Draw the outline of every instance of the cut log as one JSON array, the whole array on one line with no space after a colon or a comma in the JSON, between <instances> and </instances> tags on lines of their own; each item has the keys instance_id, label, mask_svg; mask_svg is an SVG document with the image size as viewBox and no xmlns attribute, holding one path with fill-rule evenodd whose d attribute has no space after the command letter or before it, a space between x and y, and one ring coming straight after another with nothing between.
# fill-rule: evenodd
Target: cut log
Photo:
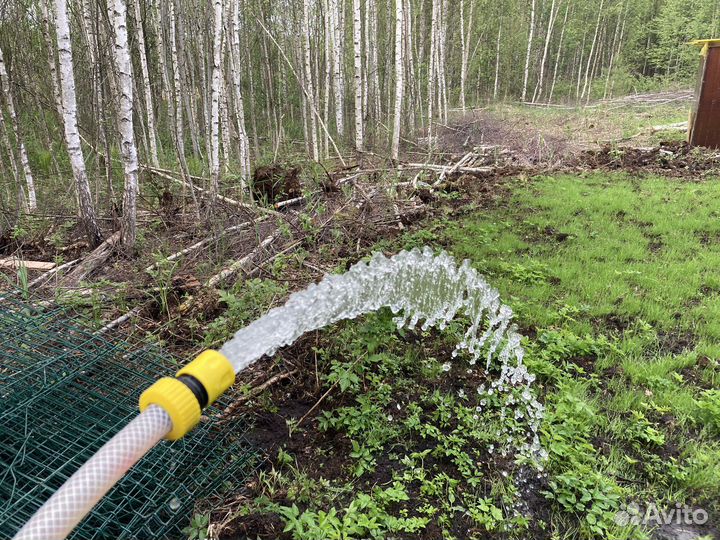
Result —
<instances>
[{"instance_id":1,"label":"cut log","mask_svg":"<svg viewBox=\"0 0 720 540\"><path fill-rule=\"evenodd\" d=\"M103 265L114 249L114 247L120 239L120 232L118 231L109 237L104 241L92 252L70 273L61 281L61 286L66 287L75 287L89 275Z\"/></svg>"},{"instance_id":2,"label":"cut log","mask_svg":"<svg viewBox=\"0 0 720 540\"><path fill-rule=\"evenodd\" d=\"M447 172L454 167L453 165L449 165L413 163L408 163L399 167L400 170L420 170L418 169L440 172ZM455 169L455 172L466 173L484 173L493 172L499 168L494 166L476 167L467 167L461 166Z\"/></svg>"},{"instance_id":3,"label":"cut log","mask_svg":"<svg viewBox=\"0 0 720 540\"><path fill-rule=\"evenodd\" d=\"M663 125L656 125L651 128L653 134L660 131L684 131L688 129L688 121L683 121L685 122L680 122L671 124Z\"/></svg>"},{"instance_id":4,"label":"cut log","mask_svg":"<svg viewBox=\"0 0 720 540\"><path fill-rule=\"evenodd\" d=\"M0 268L18 269L23 267L29 270L39 270L46 271L51 270L56 267L56 263L52 262L34 261L29 261L16 257L10 257L8 258L0 259Z\"/></svg>"},{"instance_id":5,"label":"cut log","mask_svg":"<svg viewBox=\"0 0 720 540\"><path fill-rule=\"evenodd\" d=\"M77 264L82 259L75 259L54 268L44 273L40 276L35 279L28 284L28 288L38 286L44 283L54 275L71 267Z\"/></svg>"}]
</instances>

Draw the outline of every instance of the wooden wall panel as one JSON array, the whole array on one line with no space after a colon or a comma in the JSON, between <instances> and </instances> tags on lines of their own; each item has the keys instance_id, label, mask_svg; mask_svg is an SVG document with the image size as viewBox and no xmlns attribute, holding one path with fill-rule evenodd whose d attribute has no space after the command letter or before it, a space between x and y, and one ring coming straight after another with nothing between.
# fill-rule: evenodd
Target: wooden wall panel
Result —
<instances>
[{"instance_id":1,"label":"wooden wall panel","mask_svg":"<svg viewBox=\"0 0 720 540\"><path fill-rule=\"evenodd\" d=\"M715 46L708 49L708 54L704 62L704 68L697 100L692 120L693 124L690 136L690 144L698 146L720 149L720 47Z\"/></svg>"}]
</instances>

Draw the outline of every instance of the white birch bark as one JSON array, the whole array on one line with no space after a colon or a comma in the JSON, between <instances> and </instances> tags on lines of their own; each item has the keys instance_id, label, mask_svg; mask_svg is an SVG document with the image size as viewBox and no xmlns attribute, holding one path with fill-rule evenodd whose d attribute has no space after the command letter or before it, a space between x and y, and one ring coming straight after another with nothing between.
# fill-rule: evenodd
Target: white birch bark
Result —
<instances>
[{"instance_id":1,"label":"white birch bark","mask_svg":"<svg viewBox=\"0 0 720 540\"><path fill-rule=\"evenodd\" d=\"M240 168L240 177L241 187L244 192L250 175L250 153L249 140L246 129L244 105L240 73L240 63L241 53L240 40L240 2L236 0L233 3L232 29L231 52L230 56L231 62L231 76L233 92L233 96L234 114L238 133Z\"/></svg>"},{"instance_id":2,"label":"white birch bark","mask_svg":"<svg viewBox=\"0 0 720 540\"><path fill-rule=\"evenodd\" d=\"M174 124L174 141L176 149L176 153L180 166L183 177L183 186L189 185L195 208L195 214L199 217L199 209L192 178L190 174L185 155L185 142L183 132L182 95L180 72L178 49L177 44L178 24L175 14L175 7L174 0L168 1L169 11L170 47L173 76L173 84L174 104L172 108Z\"/></svg>"},{"instance_id":3,"label":"white birch bark","mask_svg":"<svg viewBox=\"0 0 720 540\"><path fill-rule=\"evenodd\" d=\"M534 103L541 98L544 88L545 67L554 26L557 16L559 12L560 6L558 5L556 10L556 0L552 0L548 24L540 67L540 72L538 81L533 95L532 102Z\"/></svg>"},{"instance_id":4,"label":"white birch bark","mask_svg":"<svg viewBox=\"0 0 720 540\"><path fill-rule=\"evenodd\" d=\"M382 114L379 71L378 52L377 9L376 0L366 0L368 8L368 26L369 40L367 44L370 54L370 60L367 67L367 71L369 80L370 92L372 96L374 119L379 120Z\"/></svg>"},{"instance_id":5,"label":"white birch bark","mask_svg":"<svg viewBox=\"0 0 720 540\"><path fill-rule=\"evenodd\" d=\"M397 161L399 157L399 145L401 125L404 84L404 62L403 58L404 26L403 0L396 0L395 49L395 96L394 117L392 137L391 154L393 160Z\"/></svg>"},{"instance_id":6,"label":"white birch bark","mask_svg":"<svg viewBox=\"0 0 720 540\"><path fill-rule=\"evenodd\" d=\"M621 48L625 26L626 14L624 2L621 5L620 13L616 25L609 61L603 95L603 99L607 99L609 86L615 59Z\"/></svg>"},{"instance_id":7,"label":"white birch bark","mask_svg":"<svg viewBox=\"0 0 720 540\"><path fill-rule=\"evenodd\" d=\"M49 11L47 2L50 0L40 0L40 5L43 25L42 26L43 37L47 47L47 57L56 111L59 117L63 118L63 110L56 59L54 53L54 45L51 36L51 31Z\"/></svg>"},{"instance_id":8,"label":"white birch bark","mask_svg":"<svg viewBox=\"0 0 720 540\"><path fill-rule=\"evenodd\" d=\"M499 83L500 61L501 44L502 26L502 18L501 16L499 23L496 46L495 78L494 80L493 97L494 100L497 100L499 89Z\"/></svg>"},{"instance_id":9,"label":"white birch bark","mask_svg":"<svg viewBox=\"0 0 720 540\"><path fill-rule=\"evenodd\" d=\"M155 35L157 42L157 58L161 76L162 84L162 97L165 102L170 102L172 99L172 86L169 77L167 67L167 55L165 43L164 27L161 25L163 20L160 0L151 0L152 6L152 16L151 20L155 30Z\"/></svg>"},{"instance_id":10,"label":"white birch bark","mask_svg":"<svg viewBox=\"0 0 720 540\"><path fill-rule=\"evenodd\" d=\"M561 59L561 54L563 46L565 31L567 24L569 8L569 2L566 7L563 24L561 31L557 53L555 61L552 83L549 95L547 102L551 104L557 79L557 75Z\"/></svg>"},{"instance_id":11,"label":"white birch bark","mask_svg":"<svg viewBox=\"0 0 720 540\"><path fill-rule=\"evenodd\" d=\"M363 81L362 58L361 25L361 17L360 0L353 0L353 40L354 62L354 110L355 116L354 120L355 128L355 147L357 152L362 152L364 147L363 132Z\"/></svg>"},{"instance_id":12,"label":"white birch bark","mask_svg":"<svg viewBox=\"0 0 720 540\"><path fill-rule=\"evenodd\" d=\"M523 87L521 101L525 101L526 100L529 75L530 62L535 28L536 0L532 0L531 9L531 15L529 35L528 39L524 72Z\"/></svg>"},{"instance_id":13,"label":"white birch bark","mask_svg":"<svg viewBox=\"0 0 720 540\"><path fill-rule=\"evenodd\" d=\"M133 0L134 17L136 26L136 34L139 60L143 84L144 99L146 110L146 119L148 131L150 158L151 164L155 167L159 167L158 150L157 139L158 139L155 119L154 106L150 81L143 26L143 21L140 8L140 0Z\"/></svg>"},{"instance_id":14,"label":"white birch bark","mask_svg":"<svg viewBox=\"0 0 720 540\"><path fill-rule=\"evenodd\" d=\"M221 64L222 50L222 25L223 5L222 0L213 0L214 14L212 55L211 89L210 137L211 199L214 201L218 193L221 173L220 162L220 141L219 137L220 123L220 100L222 68Z\"/></svg>"},{"instance_id":15,"label":"white birch bark","mask_svg":"<svg viewBox=\"0 0 720 540\"><path fill-rule=\"evenodd\" d=\"M463 112L466 108L466 86L470 47L469 46L473 21L474 1L470 0L470 9L466 31L465 26L465 0L460 0L460 17L461 43L462 47L461 58L460 93L460 102Z\"/></svg>"},{"instance_id":16,"label":"white birch bark","mask_svg":"<svg viewBox=\"0 0 720 540\"><path fill-rule=\"evenodd\" d=\"M302 33L303 62L305 87L309 104L309 125L311 144L311 156L313 160L318 160L319 156L318 143L317 116L316 118L317 108L316 91L313 79L311 65L310 36L309 26L310 18L310 0L303 0Z\"/></svg>"},{"instance_id":17,"label":"white birch bark","mask_svg":"<svg viewBox=\"0 0 720 540\"><path fill-rule=\"evenodd\" d=\"M23 170L27 192L28 209L33 212L37 207L37 202L34 181L27 154L23 138L21 134L20 126L16 112L13 95L4 60L2 49L0 49L0 84L2 88L10 117L20 158L20 162Z\"/></svg>"},{"instance_id":18,"label":"white birch bark","mask_svg":"<svg viewBox=\"0 0 720 540\"><path fill-rule=\"evenodd\" d=\"M342 67L343 51L343 44L342 19L341 12L342 0L330 0L330 14L332 28L333 74L333 85L335 101L335 111L336 127L338 134L342 137L344 134L344 96L345 86Z\"/></svg>"},{"instance_id":19,"label":"white birch bark","mask_svg":"<svg viewBox=\"0 0 720 540\"><path fill-rule=\"evenodd\" d=\"M430 37L428 60L428 108L427 112L428 124L428 145L432 148L434 109L436 92L436 82L437 58L437 45L439 0L432 0L432 7Z\"/></svg>"},{"instance_id":20,"label":"white birch bark","mask_svg":"<svg viewBox=\"0 0 720 540\"><path fill-rule=\"evenodd\" d=\"M448 0L443 0L441 6L441 10L439 19L440 25L438 55L438 75L440 102L439 110L443 123L447 124L448 110L448 95L446 62L447 56L447 50Z\"/></svg>"},{"instance_id":21,"label":"white birch bark","mask_svg":"<svg viewBox=\"0 0 720 540\"><path fill-rule=\"evenodd\" d=\"M579 99L584 98L589 90L589 80L590 70L594 56L594 54L598 36L604 3L604 0L601 0L598 12L598 16L590 52L587 61L584 77L583 89Z\"/></svg>"},{"instance_id":22,"label":"white birch bark","mask_svg":"<svg viewBox=\"0 0 720 540\"><path fill-rule=\"evenodd\" d=\"M322 0L322 7L325 15L324 20L324 63L325 67L323 91L323 121L326 127L329 123L330 106L332 89L332 62L331 41L332 26L330 22L329 4L328 0ZM323 132L323 156L329 159L330 150L329 135L325 129Z\"/></svg>"},{"instance_id":23,"label":"white birch bark","mask_svg":"<svg viewBox=\"0 0 720 540\"><path fill-rule=\"evenodd\" d=\"M18 196L18 209L22 209L22 211L28 211L26 198L20 181L16 158L12 144L9 137L8 129L6 124L4 115L0 109L0 134L9 161L11 172L13 176L14 183Z\"/></svg>"},{"instance_id":24,"label":"white birch bark","mask_svg":"<svg viewBox=\"0 0 720 540\"><path fill-rule=\"evenodd\" d=\"M128 40L127 17L125 0L112 0L110 7L110 18L114 27L115 43L113 50L113 56L118 78L119 95L118 100L118 125L121 142L120 146L124 172L123 210L121 224L121 242L127 248L133 248L136 237L136 225L138 182L138 161L133 122L133 73Z\"/></svg>"},{"instance_id":25,"label":"white birch bark","mask_svg":"<svg viewBox=\"0 0 720 540\"><path fill-rule=\"evenodd\" d=\"M69 157L75 178L78 202L82 221L90 244L93 248L102 242L102 235L98 225L92 201L89 183L87 177L77 120L77 103L75 89L70 28L66 0L55 0L55 22L59 60L60 81L65 137Z\"/></svg>"}]
</instances>

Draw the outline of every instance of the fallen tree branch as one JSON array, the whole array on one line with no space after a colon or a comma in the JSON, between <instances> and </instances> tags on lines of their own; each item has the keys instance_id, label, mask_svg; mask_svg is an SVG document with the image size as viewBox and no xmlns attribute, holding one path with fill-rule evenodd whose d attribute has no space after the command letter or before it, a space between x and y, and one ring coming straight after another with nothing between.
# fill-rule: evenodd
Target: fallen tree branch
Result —
<instances>
[{"instance_id":1,"label":"fallen tree branch","mask_svg":"<svg viewBox=\"0 0 720 540\"><path fill-rule=\"evenodd\" d=\"M31 281L28 285L28 289L34 287L44 283L54 275L75 265L80 262L81 258L79 258L57 266L52 269Z\"/></svg>"},{"instance_id":2,"label":"fallen tree branch","mask_svg":"<svg viewBox=\"0 0 720 540\"><path fill-rule=\"evenodd\" d=\"M189 188L194 189L201 194L210 196L211 195L210 191L193 184L189 184L182 180L171 175L154 168L143 165L143 167L149 170L159 177L172 181ZM281 215L280 213L273 210L250 204L241 202L219 194L214 194L215 198L228 204L239 207L258 211L275 215Z\"/></svg>"},{"instance_id":3,"label":"fallen tree branch","mask_svg":"<svg viewBox=\"0 0 720 540\"><path fill-rule=\"evenodd\" d=\"M438 172L448 171L453 167L445 165L422 163L408 163L399 167L399 170L418 170L418 169L435 171ZM476 167L468 167L460 166L454 172L467 173L486 173L494 171L499 168L494 166Z\"/></svg>"},{"instance_id":4,"label":"fallen tree branch","mask_svg":"<svg viewBox=\"0 0 720 540\"><path fill-rule=\"evenodd\" d=\"M104 326L100 329L95 332L95 335L101 335L106 332L121 325L122 324L133 317L140 314L142 310L145 306L147 302L146 302L141 305L134 308L130 311L112 321Z\"/></svg>"},{"instance_id":5,"label":"fallen tree branch","mask_svg":"<svg viewBox=\"0 0 720 540\"><path fill-rule=\"evenodd\" d=\"M661 131L684 131L688 129L688 124L687 120L682 122L679 122L671 124L663 125L656 125L651 128L651 132L654 133Z\"/></svg>"},{"instance_id":6,"label":"fallen tree branch","mask_svg":"<svg viewBox=\"0 0 720 540\"><path fill-rule=\"evenodd\" d=\"M231 264L209 279L205 284L206 287L214 288L223 281L234 275L250 262L266 247L276 240L280 236L280 232L277 232L268 236L252 251L247 255Z\"/></svg>"},{"instance_id":7,"label":"fallen tree branch","mask_svg":"<svg viewBox=\"0 0 720 540\"><path fill-rule=\"evenodd\" d=\"M294 370L276 375L267 380L263 383L257 386L252 388L248 394L234 399L232 403L222 411L221 415L217 422L220 423L226 422L230 420L229 416L236 412L243 404L257 396L265 390L278 382L297 374L298 370Z\"/></svg>"},{"instance_id":8,"label":"fallen tree branch","mask_svg":"<svg viewBox=\"0 0 720 540\"><path fill-rule=\"evenodd\" d=\"M218 234L204 239L182 250L172 254L163 260L171 262L183 256L198 250L209 243L215 241L228 234L240 231L247 229L251 225L257 224L267 219L267 215L252 221L229 227ZM145 272L150 272L156 268L160 263L154 263L145 269Z\"/></svg>"}]
</instances>

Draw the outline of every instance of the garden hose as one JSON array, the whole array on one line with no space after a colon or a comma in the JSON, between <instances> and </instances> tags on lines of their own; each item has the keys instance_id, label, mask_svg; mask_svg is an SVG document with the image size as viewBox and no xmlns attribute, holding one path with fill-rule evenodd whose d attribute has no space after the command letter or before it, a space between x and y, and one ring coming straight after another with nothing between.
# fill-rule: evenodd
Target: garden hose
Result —
<instances>
[{"instance_id":1,"label":"garden hose","mask_svg":"<svg viewBox=\"0 0 720 540\"><path fill-rule=\"evenodd\" d=\"M202 409L211 404L234 383L235 375L232 364L220 352L209 350L202 353L190 363L178 371L175 378L168 377L160 379L140 395L140 414L106 443L65 482L37 511L16 535L15 540L63 540L95 505L131 467L162 439L177 440L193 429L199 421Z\"/></svg>"}]
</instances>

